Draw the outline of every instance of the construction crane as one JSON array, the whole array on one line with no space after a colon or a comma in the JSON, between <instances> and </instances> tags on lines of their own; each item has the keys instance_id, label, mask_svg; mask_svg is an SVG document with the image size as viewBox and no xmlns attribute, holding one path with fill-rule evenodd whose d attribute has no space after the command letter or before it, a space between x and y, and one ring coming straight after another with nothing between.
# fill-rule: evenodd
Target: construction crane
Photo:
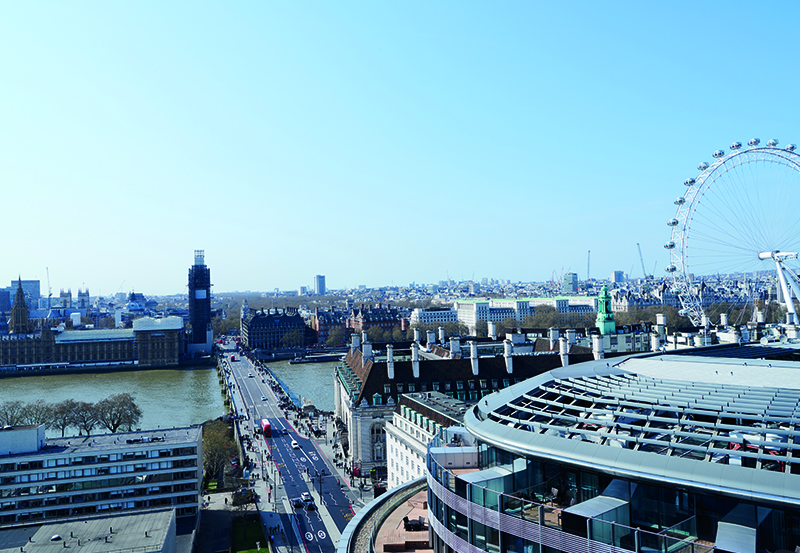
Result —
<instances>
[{"instance_id":1,"label":"construction crane","mask_svg":"<svg viewBox=\"0 0 800 553\"><path fill-rule=\"evenodd\" d=\"M637 243L637 246L641 264L643 273L643 278L646 279L648 278L648 274L647 274L640 245L641 244Z\"/></svg>"},{"instance_id":2,"label":"construction crane","mask_svg":"<svg viewBox=\"0 0 800 553\"><path fill-rule=\"evenodd\" d=\"M47 302L48 313L51 308L51 301L52 291L50 282L49 271L49 267L46 267L47 280L48 288L48 304Z\"/></svg>"},{"instance_id":3,"label":"construction crane","mask_svg":"<svg viewBox=\"0 0 800 553\"><path fill-rule=\"evenodd\" d=\"M590 257L591 251L589 250L587 254L587 266L586 281L588 282L590 279Z\"/></svg>"}]
</instances>

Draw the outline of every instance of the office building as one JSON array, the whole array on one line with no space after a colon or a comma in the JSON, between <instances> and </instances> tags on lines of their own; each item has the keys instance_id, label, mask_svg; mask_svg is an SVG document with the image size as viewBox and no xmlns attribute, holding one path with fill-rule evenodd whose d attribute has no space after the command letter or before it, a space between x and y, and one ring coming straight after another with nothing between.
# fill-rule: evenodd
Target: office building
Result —
<instances>
[{"instance_id":1,"label":"office building","mask_svg":"<svg viewBox=\"0 0 800 553\"><path fill-rule=\"evenodd\" d=\"M177 517L195 516L199 509L202 477L202 430L200 426L159 430L46 439L44 425L26 425L0 428L0 527L15 523L66 518L92 514L157 509L169 506L175 508Z\"/></svg>"},{"instance_id":2,"label":"office building","mask_svg":"<svg viewBox=\"0 0 800 553\"><path fill-rule=\"evenodd\" d=\"M409 322L412 326L421 325L432 325L430 324L442 325L446 323L454 323L458 322L458 312L452 307L446 308L416 308L412 311Z\"/></svg>"},{"instance_id":3,"label":"office building","mask_svg":"<svg viewBox=\"0 0 800 553\"><path fill-rule=\"evenodd\" d=\"M684 354L625 357L615 364L602 360L555 369L485 397L464 415L464 428L473 439L460 441L464 447L453 447L453 427L440 433L428 449L428 516L434 552L563 552L610 551L709 553L715 551L750 553L796 549L800 539L800 431L795 423L800 413L800 343L786 343L767 348L759 344L690 351Z\"/></svg>"},{"instance_id":4,"label":"office building","mask_svg":"<svg viewBox=\"0 0 800 553\"><path fill-rule=\"evenodd\" d=\"M258 354L258 350L268 351L301 347L306 344L306 324L295 308L288 308L284 310L270 310L250 311L244 312L245 305L243 309L243 316L240 323L240 332L244 345Z\"/></svg>"},{"instance_id":5,"label":"office building","mask_svg":"<svg viewBox=\"0 0 800 553\"><path fill-rule=\"evenodd\" d=\"M190 354L199 351L211 352L213 337L213 331L211 325L211 287L210 270L205 264L203 250L194 250L194 264L189 270L188 280L189 318L190 329L188 349Z\"/></svg>"},{"instance_id":6,"label":"office building","mask_svg":"<svg viewBox=\"0 0 800 553\"><path fill-rule=\"evenodd\" d=\"M564 274L562 282L562 294L567 295L572 294L576 294L578 291L578 277L577 273L570 272Z\"/></svg>"},{"instance_id":7,"label":"office building","mask_svg":"<svg viewBox=\"0 0 800 553\"><path fill-rule=\"evenodd\" d=\"M417 478L425 474L425 460L427 452L427 444L444 428L462 424L464 413L468 407L466 403L439 392L431 391L423 393L405 394L401 395L391 420L386 425L388 487L392 488Z\"/></svg>"},{"instance_id":8,"label":"office building","mask_svg":"<svg viewBox=\"0 0 800 553\"><path fill-rule=\"evenodd\" d=\"M326 293L326 284L324 275L316 275L314 279L314 286L315 294L323 297Z\"/></svg>"}]
</instances>

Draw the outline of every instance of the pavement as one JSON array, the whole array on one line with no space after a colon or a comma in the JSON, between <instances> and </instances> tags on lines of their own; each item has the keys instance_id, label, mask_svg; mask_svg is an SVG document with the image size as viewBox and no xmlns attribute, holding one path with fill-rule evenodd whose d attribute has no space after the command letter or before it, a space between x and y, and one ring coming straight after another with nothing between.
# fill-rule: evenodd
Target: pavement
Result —
<instances>
[{"instance_id":1,"label":"pavement","mask_svg":"<svg viewBox=\"0 0 800 553\"><path fill-rule=\"evenodd\" d=\"M270 551L282 553L307 553L313 536L302 535L295 510L290 504L283 483L283 479L274 459L261 466L262 453L269 453L263 439L253 439L253 449L246 451L256 467L251 471L259 477L250 481L258 497L256 505L267 539L271 536ZM360 482L370 483L369 479L352 479L346 473L344 467L338 468L334 463L335 424L332 419L326 421L326 435L316 438L304 428L309 418L298 418L298 412L288 411L282 413L284 422L289 429L310 441L328 466L328 478L337 478L353 513L346 512L346 521L374 498L371 486L362 491L357 487ZM231 513L225 499L230 503L230 493L217 493L204 496L211 498L203 508L197 542L197 553L215 553L228 550L230 543ZM335 547L344 528L338 528L323 497L319 497L310 478L303 474L303 480L312 496L317 497L318 511L328 535ZM248 414L239 386L235 384L232 375L226 375L226 383L231 387L234 413ZM236 422L241 435L252 435L255 420L246 419ZM277 398L270 388L266 396L274 403L276 412L280 412L277 407ZM267 370L266 377L268 384L275 381Z\"/></svg>"}]
</instances>

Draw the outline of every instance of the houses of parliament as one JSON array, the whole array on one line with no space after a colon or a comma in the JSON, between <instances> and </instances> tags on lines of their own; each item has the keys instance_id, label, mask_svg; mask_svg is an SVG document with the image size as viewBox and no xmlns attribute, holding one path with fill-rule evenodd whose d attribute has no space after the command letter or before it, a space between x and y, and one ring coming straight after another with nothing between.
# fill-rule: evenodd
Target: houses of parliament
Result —
<instances>
[{"instance_id":1,"label":"houses of parliament","mask_svg":"<svg viewBox=\"0 0 800 553\"><path fill-rule=\"evenodd\" d=\"M142 367L171 366L176 365L184 358L185 346L183 321L181 317L169 317L158 319L144 317L134 320L132 328L125 328L57 331L44 324L40 333L35 332L20 279L12 308L8 335L0 337L0 370L61 369L76 367L136 365Z\"/></svg>"}]
</instances>

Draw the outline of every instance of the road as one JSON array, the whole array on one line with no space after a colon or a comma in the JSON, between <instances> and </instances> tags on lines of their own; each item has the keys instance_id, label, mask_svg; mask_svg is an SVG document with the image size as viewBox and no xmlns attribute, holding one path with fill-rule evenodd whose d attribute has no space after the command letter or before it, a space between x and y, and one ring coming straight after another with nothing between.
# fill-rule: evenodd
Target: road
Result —
<instances>
[{"instance_id":1,"label":"road","mask_svg":"<svg viewBox=\"0 0 800 553\"><path fill-rule=\"evenodd\" d=\"M335 474L313 440L301 437L279 407L278 399L270 386L270 375L260 373L249 360L235 352L232 342L226 348L226 364L247 413L247 420L240 423L240 428L249 432L257 451L248 452L255 463L254 471L263 482L264 469L269 478L269 484L274 485L277 476L280 486L264 488L268 496L261 498L277 502L277 510L290 510L294 516L290 516L306 550L310 552L333 553L336 548L332 535L337 539L354 514L349 500L342 490ZM295 508L291 504L291 499L300 497L303 492L309 492L314 500L316 509ZM267 448L263 447L264 438L253 431L260 428L260 419L269 419L273 432L272 437L266 439ZM296 450L290 443L294 440L299 446ZM266 508L269 503L261 502L260 508ZM271 454L271 461L266 461L267 453ZM234 355L235 361L230 361L230 355ZM281 501L285 497L289 502Z\"/></svg>"}]
</instances>

